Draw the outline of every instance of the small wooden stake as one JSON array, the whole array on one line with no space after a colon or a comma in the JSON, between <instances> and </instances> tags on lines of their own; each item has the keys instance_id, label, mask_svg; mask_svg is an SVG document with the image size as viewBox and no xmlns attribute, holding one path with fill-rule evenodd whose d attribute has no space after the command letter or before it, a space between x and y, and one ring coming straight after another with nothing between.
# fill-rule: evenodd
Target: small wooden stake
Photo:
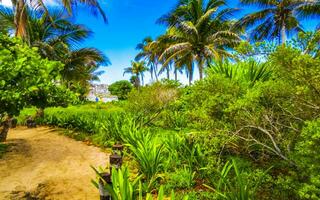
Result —
<instances>
[{"instance_id":1,"label":"small wooden stake","mask_svg":"<svg viewBox=\"0 0 320 200\"><path fill-rule=\"evenodd\" d=\"M112 146L112 150L116 153L118 153L122 156L123 156L123 152L124 146L118 142L118 143Z\"/></svg>"},{"instance_id":2,"label":"small wooden stake","mask_svg":"<svg viewBox=\"0 0 320 200\"><path fill-rule=\"evenodd\" d=\"M122 163L122 158L121 156L117 154L114 154L110 156L110 164L111 166L115 166L116 169L119 169L121 167Z\"/></svg>"},{"instance_id":3,"label":"small wooden stake","mask_svg":"<svg viewBox=\"0 0 320 200\"><path fill-rule=\"evenodd\" d=\"M109 192L105 187L105 184L107 184L112 187L111 174L109 173L101 173L100 176L102 177L103 181L100 179L99 182L99 186L100 200L112 200L111 196Z\"/></svg>"}]
</instances>

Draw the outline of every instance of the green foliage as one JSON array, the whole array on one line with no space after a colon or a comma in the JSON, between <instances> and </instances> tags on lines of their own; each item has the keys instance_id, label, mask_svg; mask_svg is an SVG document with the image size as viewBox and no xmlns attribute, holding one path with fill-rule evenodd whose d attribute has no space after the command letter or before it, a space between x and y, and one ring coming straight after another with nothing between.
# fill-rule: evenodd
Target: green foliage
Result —
<instances>
[{"instance_id":1,"label":"green foliage","mask_svg":"<svg viewBox=\"0 0 320 200\"><path fill-rule=\"evenodd\" d=\"M134 142L128 144L129 148L138 164L138 168L141 174L143 174L146 180L150 185L148 187L149 189L152 185L154 180L155 180L159 177L157 175L160 173L163 168L163 166L165 158L163 153L164 147L162 144L159 144L158 139L147 132L146 134L138 139L134 140ZM136 132L136 134L140 134L142 133Z\"/></svg>"},{"instance_id":2,"label":"green foliage","mask_svg":"<svg viewBox=\"0 0 320 200\"><path fill-rule=\"evenodd\" d=\"M178 96L179 92L175 85L169 84L165 84L158 82L153 84L133 91L129 94L128 99L127 111L133 114L139 123L140 122L146 125L152 123L158 116L159 118L160 113L170 105L170 103L174 102Z\"/></svg>"},{"instance_id":3,"label":"green foliage","mask_svg":"<svg viewBox=\"0 0 320 200\"><path fill-rule=\"evenodd\" d=\"M297 163L300 168L301 172L300 176L304 178L304 182L299 189L298 193L301 198L306 199L320 199L320 178L319 174L320 168L320 154L318 146L320 145L320 119L318 119L307 123L305 127L302 131L299 141L296 147L296 159L295 159Z\"/></svg>"},{"instance_id":4,"label":"green foliage","mask_svg":"<svg viewBox=\"0 0 320 200\"><path fill-rule=\"evenodd\" d=\"M21 109L28 105L33 104L38 105L40 101L42 104L51 102L52 104L56 100L50 95L60 96L61 92L60 91L64 89L56 85L55 81L59 80L59 72L63 66L61 63L44 59L42 59L35 48L31 48L24 44L19 40L15 38L9 38L8 36L1 34L0 37L0 75L1 79L0 84L0 97L1 95L0 104L0 114L6 113L10 115L17 115ZM39 93L43 94L35 99L35 94ZM59 90L58 94L55 90Z\"/></svg>"},{"instance_id":5,"label":"green foliage","mask_svg":"<svg viewBox=\"0 0 320 200\"><path fill-rule=\"evenodd\" d=\"M45 109L44 114L44 118L39 121L39 123L64 128L76 130L70 135L76 137L77 139L78 135L72 135L73 134L78 134L84 132L87 137L84 139L91 139L96 144L100 146L109 146L116 141L120 139L120 129L124 116L122 109L116 106L109 104L103 105L105 104L85 104L87 105L70 106L66 108L58 107L54 107ZM19 118L19 124L24 124L26 117L35 115L35 109L33 108L23 110Z\"/></svg>"},{"instance_id":6,"label":"green foliage","mask_svg":"<svg viewBox=\"0 0 320 200\"><path fill-rule=\"evenodd\" d=\"M243 172L239 170L239 169L235 160L233 160L230 164L229 160L223 167L219 173L220 178L216 184L215 183L215 188L214 188L207 186L210 189L214 191L219 195L218 199L237 200L251 200L256 199L255 194L256 196L257 189L259 185L261 180L259 180L253 183L253 184L248 182L243 175ZM234 183L233 180L229 177L228 177L232 169L234 170L235 179Z\"/></svg>"},{"instance_id":7,"label":"green foliage","mask_svg":"<svg viewBox=\"0 0 320 200\"><path fill-rule=\"evenodd\" d=\"M152 194L151 193L147 193L144 198L143 193L142 186L140 180L141 177L139 176L133 179L130 176L129 170L128 167L121 167L121 168L117 170L114 167L112 170L112 175L111 179L112 181L112 185L110 185L104 181L102 177L101 176L102 170L98 170L92 167L94 171L95 171L97 176L97 180L92 180L92 182L96 187L98 190L99 186L99 180L101 180L104 185L104 188L111 194L112 198L112 199L119 200L152 200L154 199ZM157 200L166 200L165 196L163 186L161 186L157 195ZM171 193L171 200L175 200L175 195L173 191ZM184 200L188 200L188 196L184 196Z\"/></svg>"},{"instance_id":8,"label":"green foliage","mask_svg":"<svg viewBox=\"0 0 320 200\"><path fill-rule=\"evenodd\" d=\"M254 60L248 60L250 61L243 62L239 62L235 64L232 64L228 61L216 63L213 64L208 71L208 73L215 73L224 75L228 78L246 82L249 82L251 87L255 84L260 81L266 81L270 78L272 74L272 70L270 68L269 63L261 63L257 62Z\"/></svg>"},{"instance_id":9,"label":"green foliage","mask_svg":"<svg viewBox=\"0 0 320 200\"><path fill-rule=\"evenodd\" d=\"M126 100L129 92L131 91L133 87L131 83L129 81L123 80L122 81L118 81L110 85L108 88L112 95L116 95L117 96L119 100Z\"/></svg>"},{"instance_id":10,"label":"green foliage","mask_svg":"<svg viewBox=\"0 0 320 200\"><path fill-rule=\"evenodd\" d=\"M257 62L250 59L232 63L225 62L211 67L205 78L188 87L182 87L173 81L163 81L131 91L127 101L123 101L106 104L95 103L65 108L48 108L43 123L82 131L98 145L109 146L118 140L129 147L125 152L131 167L137 169L140 181L135 181L132 175L124 170L115 173L115 183L114 193L133 195L139 199L147 199L156 198L155 189L162 185L157 196L161 200L165 195L162 188L178 190L175 200L188 193L191 199L273 199L277 200L288 199L319 199L319 153L316 147L320 145L319 139L320 75L320 62L313 50L309 53L301 52L300 46L279 46L264 58L264 62ZM210 189L202 190L205 183ZM232 158L234 162L225 162ZM32 109L22 112L30 113Z\"/></svg>"},{"instance_id":11,"label":"green foliage","mask_svg":"<svg viewBox=\"0 0 320 200\"><path fill-rule=\"evenodd\" d=\"M195 182L194 177L195 179L195 172L194 172L190 169L187 167L185 167L181 169L177 169L175 170L177 171L166 174L167 179L165 187L169 189L177 190L178 189L190 189L194 186Z\"/></svg>"}]
</instances>

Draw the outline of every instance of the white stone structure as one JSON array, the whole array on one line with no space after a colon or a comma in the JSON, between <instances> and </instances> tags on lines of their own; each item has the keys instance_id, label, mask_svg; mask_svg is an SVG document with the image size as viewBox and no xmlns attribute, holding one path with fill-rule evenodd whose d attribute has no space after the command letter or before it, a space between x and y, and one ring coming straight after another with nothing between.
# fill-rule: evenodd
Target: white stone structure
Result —
<instances>
[{"instance_id":1,"label":"white stone structure","mask_svg":"<svg viewBox=\"0 0 320 200\"><path fill-rule=\"evenodd\" d=\"M95 102L98 97L99 102L100 101L105 102L117 101L119 99L115 96L113 96L111 95L109 90L108 89L108 85L106 84L91 84L91 87L89 93L87 97L89 101L93 101Z\"/></svg>"}]
</instances>

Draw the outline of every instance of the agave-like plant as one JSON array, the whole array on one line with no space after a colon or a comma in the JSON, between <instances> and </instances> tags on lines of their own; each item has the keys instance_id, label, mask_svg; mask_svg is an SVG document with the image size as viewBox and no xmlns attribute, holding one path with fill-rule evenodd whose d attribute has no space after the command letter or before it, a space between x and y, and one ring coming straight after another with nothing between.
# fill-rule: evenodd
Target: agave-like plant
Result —
<instances>
[{"instance_id":1,"label":"agave-like plant","mask_svg":"<svg viewBox=\"0 0 320 200\"><path fill-rule=\"evenodd\" d=\"M150 188L152 184L152 182L156 180L163 167L165 159L163 153L164 149L164 145L163 144L159 144L156 138L152 137L150 133L149 133L144 137L140 139L142 140L137 141L135 145L133 144L128 144L129 148L138 164L140 173L143 174L147 182L151 184L148 188Z\"/></svg>"},{"instance_id":2,"label":"agave-like plant","mask_svg":"<svg viewBox=\"0 0 320 200\"><path fill-rule=\"evenodd\" d=\"M213 191L217 193L220 198L226 200L252 200L256 199L255 197L257 190L258 187L261 182L264 175L268 170L264 172L264 174L258 178L260 179L254 183L249 183L244 177L242 173L239 169L236 161L232 159L232 162L229 161L225 164L220 172L218 172L220 178L217 183L216 183L214 188L210 186L206 185L204 185L204 186ZM234 180L230 177L230 173L232 169L233 169L235 176L235 180Z\"/></svg>"},{"instance_id":3,"label":"agave-like plant","mask_svg":"<svg viewBox=\"0 0 320 200\"><path fill-rule=\"evenodd\" d=\"M142 186L141 180L141 176L134 178L135 179L130 178L130 174L127 166L124 166L119 169L112 169L112 175L111 179L112 181L112 185L110 185L104 181L101 175L102 171L103 172L102 168L97 169L93 167L91 168L96 172L97 180L90 180L96 188L99 189L99 180L101 180L103 184L105 189L110 193L113 200L153 200L154 198L152 194L148 193L144 196L144 192ZM164 190L163 186L160 186L156 200L163 200L167 199L164 194ZM171 193L171 200L175 200L175 194L173 190ZM183 200L188 200L188 196L184 196Z\"/></svg>"},{"instance_id":4,"label":"agave-like plant","mask_svg":"<svg viewBox=\"0 0 320 200\"><path fill-rule=\"evenodd\" d=\"M258 81L267 81L272 75L272 69L269 64L270 63L260 63L256 61L252 60L248 60L250 61L241 62L233 64L228 61L222 62L217 62L210 64L210 68L209 72L217 74L221 74L225 76L225 77L233 80L237 80L246 81L250 83L250 86L254 86Z\"/></svg>"}]
</instances>

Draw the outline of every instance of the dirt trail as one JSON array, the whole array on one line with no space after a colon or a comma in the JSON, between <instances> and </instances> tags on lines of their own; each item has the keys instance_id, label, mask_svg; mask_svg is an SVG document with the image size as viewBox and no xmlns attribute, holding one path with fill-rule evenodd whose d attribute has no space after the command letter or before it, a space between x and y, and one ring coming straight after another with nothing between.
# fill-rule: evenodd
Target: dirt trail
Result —
<instances>
[{"instance_id":1,"label":"dirt trail","mask_svg":"<svg viewBox=\"0 0 320 200\"><path fill-rule=\"evenodd\" d=\"M73 199L78 200L86 199L91 200L99 199L99 193L89 181L96 176L90 166L104 166L108 158L107 154L103 153L99 148L93 147L58 134L59 132L53 129L45 127L30 129L19 127L9 131L7 142L11 144L8 151L0 161L0 199L10 200L11 199L22 199L69 200Z\"/></svg>"}]
</instances>

